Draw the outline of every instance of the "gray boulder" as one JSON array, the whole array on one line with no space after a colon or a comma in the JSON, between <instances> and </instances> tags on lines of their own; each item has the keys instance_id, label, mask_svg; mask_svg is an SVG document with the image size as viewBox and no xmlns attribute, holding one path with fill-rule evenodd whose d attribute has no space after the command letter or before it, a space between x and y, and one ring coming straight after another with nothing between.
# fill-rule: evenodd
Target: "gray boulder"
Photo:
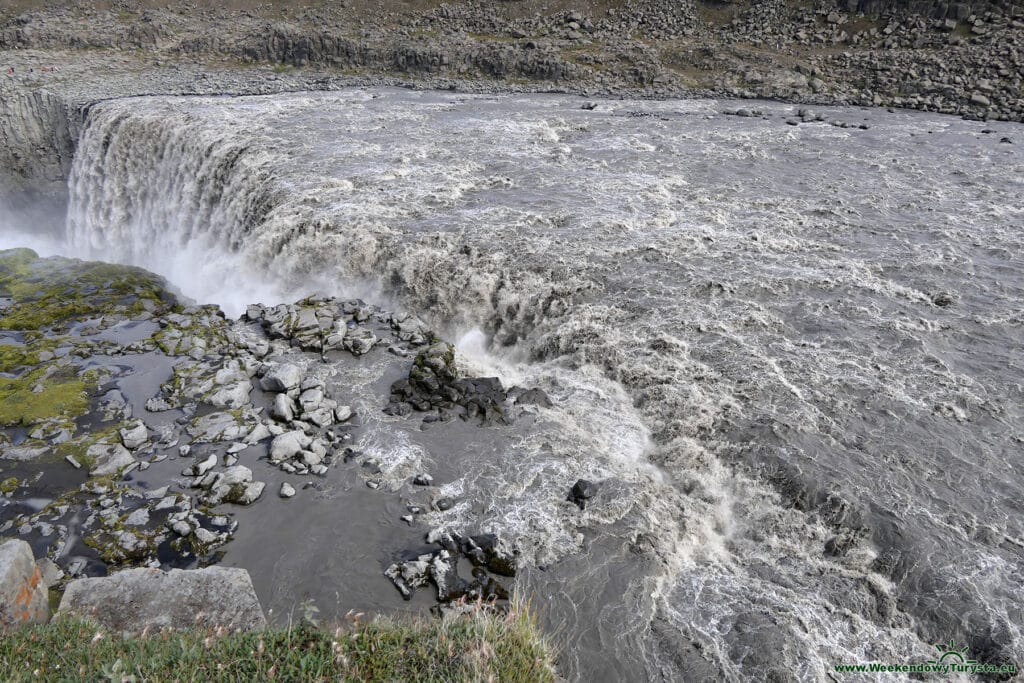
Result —
<instances>
[{"instance_id":1,"label":"gray boulder","mask_svg":"<svg viewBox=\"0 0 1024 683\"><path fill-rule=\"evenodd\" d=\"M256 630L266 627L266 620L247 571L239 568L211 567L197 570L172 570L166 573L155 569L134 569L119 572L107 577L78 579L68 584L58 609L58 614L76 617L99 625L116 632L140 632L147 627L178 629L221 626L229 629Z\"/></svg>"},{"instance_id":2,"label":"gray boulder","mask_svg":"<svg viewBox=\"0 0 1024 683\"><path fill-rule=\"evenodd\" d=\"M298 387L303 377L302 369L292 364L282 364L272 369L266 373L262 379L261 384L262 389L266 391L277 392L285 392Z\"/></svg>"},{"instance_id":3,"label":"gray boulder","mask_svg":"<svg viewBox=\"0 0 1024 683\"><path fill-rule=\"evenodd\" d=\"M130 450L134 450L140 447L148 441L148 430L143 422L137 421L133 426L120 429L119 432L124 447Z\"/></svg>"},{"instance_id":4,"label":"gray boulder","mask_svg":"<svg viewBox=\"0 0 1024 683\"><path fill-rule=\"evenodd\" d=\"M272 462L278 462L292 458L311 444L312 440L301 431L296 430L279 435L272 440L269 456Z\"/></svg>"},{"instance_id":5,"label":"gray boulder","mask_svg":"<svg viewBox=\"0 0 1024 683\"><path fill-rule=\"evenodd\" d=\"M35 563L31 547L25 541L12 539L0 543L0 630L25 624L46 623L49 619L49 609L47 585L42 572Z\"/></svg>"},{"instance_id":6,"label":"gray boulder","mask_svg":"<svg viewBox=\"0 0 1024 683\"><path fill-rule=\"evenodd\" d=\"M130 452L120 444L101 444L93 444L87 449L86 454L93 462L90 473L95 476L103 476L115 474L135 461Z\"/></svg>"},{"instance_id":7,"label":"gray boulder","mask_svg":"<svg viewBox=\"0 0 1024 683\"><path fill-rule=\"evenodd\" d=\"M252 383L247 379L237 383L223 386L213 393L209 399L210 404L218 407L237 408L244 406L249 403L249 396L252 389Z\"/></svg>"},{"instance_id":8,"label":"gray boulder","mask_svg":"<svg viewBox=\"0 0 1024 683\"><path fill-rule=\"evenodd\" d=\"M294 419L295 409L295 405L293 400L285 394L279 392L276 396L270 412L272 417L283 422L290 422Z\"/></svg>"}]
</instances>

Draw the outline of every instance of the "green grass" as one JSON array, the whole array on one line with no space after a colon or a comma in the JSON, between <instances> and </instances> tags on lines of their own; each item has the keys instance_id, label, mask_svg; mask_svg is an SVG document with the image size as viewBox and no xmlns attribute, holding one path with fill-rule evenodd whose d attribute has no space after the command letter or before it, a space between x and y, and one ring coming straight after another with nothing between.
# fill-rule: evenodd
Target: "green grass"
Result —
<instances>
[{"instance_id":1,"label":"green grass","mask_svg":"<svg viewBox=\"0 0 1024 683\"><path fill-rule=\"evenodd\" d=\"M527 610L514 608L508 615L475 614L446 620L406 619L382 619L362 624L357 619L332 631L307 625L248 633L221 633L209 631L162 632L138 637L125 637L101 631L85 622L58 619L46 626L23 627L0 637L0 679L7 681L145 681L155 683L175 681L231 682L236 681L477 681L542 682L555 680L552 651Z\"/></svg>"}]
</instances>

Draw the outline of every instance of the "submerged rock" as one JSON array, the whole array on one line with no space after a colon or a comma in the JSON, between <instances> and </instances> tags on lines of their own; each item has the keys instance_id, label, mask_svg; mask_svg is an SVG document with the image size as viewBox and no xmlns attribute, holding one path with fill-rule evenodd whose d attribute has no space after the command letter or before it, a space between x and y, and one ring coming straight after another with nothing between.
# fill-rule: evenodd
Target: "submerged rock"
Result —
<instances>
[{"instance_id":1,"label":"submerged rock","mask_svg":"<svg viewBox=\"0 0 1024 683\"><path fill-rule=\"evenodd\" d=\"M592 498L596 495L598 488L597 484L588 480L580 479L574 484L567 499L577 505L581 510L585 509L586 501Z\"/></svg>"}]
</instances>

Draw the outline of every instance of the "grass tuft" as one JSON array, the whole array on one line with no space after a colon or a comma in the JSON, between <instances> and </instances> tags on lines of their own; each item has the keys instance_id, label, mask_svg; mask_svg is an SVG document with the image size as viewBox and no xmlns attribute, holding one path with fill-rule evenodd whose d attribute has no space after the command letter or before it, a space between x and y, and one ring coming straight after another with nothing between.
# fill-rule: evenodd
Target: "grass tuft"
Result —
<instances>
[{"instance_id":1,"label":"grass tuft","mask_svg":"<svg viewBox=\"0 0 1024 683\"><path fill-rule=\"evenodd\" d=\"M141 636L123 636L104 632L85 622L59 618L44 626L21 627L0 638L0 678L7 681L94 680L197 681L222 682L247 680L316 681L554 681L553 653L528 609L518 606L505 615L478 609L466 616L446 619L379 619L362 624L358 616L332 631L305 623L297 627L268 629L260 632L232 633L216 630L164 631Z\"/></svg>"}]
</instances>

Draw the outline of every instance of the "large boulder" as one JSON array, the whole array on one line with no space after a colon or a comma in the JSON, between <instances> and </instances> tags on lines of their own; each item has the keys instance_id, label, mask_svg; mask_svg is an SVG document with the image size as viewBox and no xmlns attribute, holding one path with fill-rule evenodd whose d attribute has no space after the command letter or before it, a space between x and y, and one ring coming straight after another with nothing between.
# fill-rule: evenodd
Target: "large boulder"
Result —
<instances>
[{"instance_id":1,"label":"large boulder","mask_svg":"<svg viewBox=\"0 0 1024 683\"><path fill-rule=\"evenodd\" d=\"M281 364L269 370L262 379L261 386L264 391L277 392L285 392L297 388L301 382L303 377L303 373L301 369L295 365L291 364Z\"/></svg>"},{"instance_id":2,"label":"large boulder","mask_svg":"<svg viewBox=\"0 0 1024 683\"><path fill-rule=\"evenodd\" d=\"M221 626L229 629L254 630L266 627L266 620L247 571L239 568L210 567L206 569L161 571L157 569L135 569L122 571L107 577L77 579L67 585L57 613L89 621L116 632L141 632L145 627L178 629Z\"/></svg>"},{"instance_id":3,"label":"large boulder","mask_svg":"<svg viewBox=\"0 0 1024 683\"><path fill-rule=\"evenodd\" d=\"M0 543L0 630L24 624L45 623L49 620L49 608L47 586L42 573L35 563L31 548L26 541L11 539Z\"/></svg>"},{"instance_id":4,"label":"large boulder","mask_svg":"<svg viewBox=\"0 0 1024 683\"><path fill-rule=\"evenodd\" d=\"M311 445L312 439L299 430L296 430L276 436L273 440L271 444L269 455L271 462L277 463L294 457Z\"/></svg>"}]
</instances>

